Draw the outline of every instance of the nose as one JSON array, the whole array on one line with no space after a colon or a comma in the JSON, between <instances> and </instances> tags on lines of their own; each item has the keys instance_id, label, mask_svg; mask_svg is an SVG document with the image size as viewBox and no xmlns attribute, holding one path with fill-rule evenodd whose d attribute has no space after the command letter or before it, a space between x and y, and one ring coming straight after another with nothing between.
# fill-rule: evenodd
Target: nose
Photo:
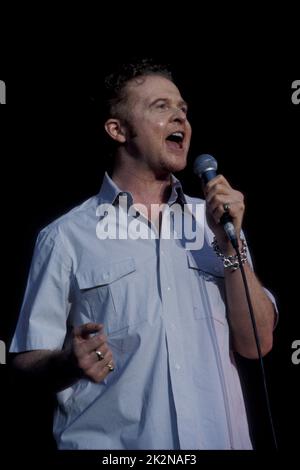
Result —
<instances>
[{"instance_id":1,"label":"nose","mask_svg":"<svg viewBox=\"0 0 300 470\"><path fill-rule=\"evenodd\" d=\"M181 109L182 108L177 108L174 108L172 115L172 121L176 122L180 122L181 123L186 121L187 119L187 117L186 112Z\"/></svg>"}]
</instances>

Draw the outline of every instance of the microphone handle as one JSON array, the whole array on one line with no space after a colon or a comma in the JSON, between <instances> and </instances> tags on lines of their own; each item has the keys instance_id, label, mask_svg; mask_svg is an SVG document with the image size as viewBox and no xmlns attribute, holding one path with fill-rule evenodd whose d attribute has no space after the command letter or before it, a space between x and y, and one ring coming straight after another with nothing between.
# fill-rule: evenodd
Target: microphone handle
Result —
<instances>
[{"instance_id":1,"label":"microphone handle","mask_svg":"<svg viewBox=\"0 0 300 470\"><path fill-rule=\"evenodd\" d=\"M205 185L210 181L217 176L216 170L214 169L208 169L200 175L200 179L201 177Z\"/></svg>"},{"instance_id":2,"label":"microphone handle","mask_svg":"<svg viewBox=\"0 0 300 470\"><path fill-rule=\"evenodd\" d=\"M232 217L226 212L220 217L220 222L223 226L227 236L235 249L239 249L238 244L237 235L232 221Z\"/></svg>"}]
</instances>

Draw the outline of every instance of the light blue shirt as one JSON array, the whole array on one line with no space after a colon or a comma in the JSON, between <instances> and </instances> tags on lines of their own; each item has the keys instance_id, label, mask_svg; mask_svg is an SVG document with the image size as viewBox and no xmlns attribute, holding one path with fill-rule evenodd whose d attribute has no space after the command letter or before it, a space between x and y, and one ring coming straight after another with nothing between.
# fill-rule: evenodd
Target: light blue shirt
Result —
<instances>
[{"instance_id":1,"label":"light blue shirt","mask_svg":"<svg viewBox=\"0 0 300 470\"><path fill-rule=\"evenodd\" d=\"M224 279L223 266L211 248L212 235L203 218L197 222L199 229L204 230L204 246L198 250L187 250L183 239L112 239L100 240L96 235L96 228L99 221L97 210L100 204L108 204L122 210L118 205L120 191L106 173L99 193L40 231L35 250L22 309L11 347L11 353L39 349L61 349L69 335L73 326L91 322L103 323L114 357L115 369L102 383L96 384L84 378L58 394L58 404L54 421L54 435L60 449L252 449L239 377L230 347L230 338L224 299ZM173 176L172 192L168 204L181 203L204 204L203 200L190 198L184 195L179 181ZM128 192L129 202L133 199Z\"/></svg>"}]
</instances>

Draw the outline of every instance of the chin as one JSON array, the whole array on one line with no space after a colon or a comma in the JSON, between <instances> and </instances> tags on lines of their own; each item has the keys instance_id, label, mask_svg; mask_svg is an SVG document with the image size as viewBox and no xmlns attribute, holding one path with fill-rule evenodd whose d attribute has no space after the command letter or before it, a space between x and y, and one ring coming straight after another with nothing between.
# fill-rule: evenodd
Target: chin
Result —
<instances>
[{"instance_id":1,"label":"chin","mask_svg":"<svg viewBox=\"0 0 300 470\"><path fill-rule=\"evenodd\" d=\"M177 172L181 171L186 167L187 161L187 157L182 157L179 159L177 155L176 157L171 160L171 159L168 161L166 167L168 167L169 172Z\"/></svg>"}]
</instances>

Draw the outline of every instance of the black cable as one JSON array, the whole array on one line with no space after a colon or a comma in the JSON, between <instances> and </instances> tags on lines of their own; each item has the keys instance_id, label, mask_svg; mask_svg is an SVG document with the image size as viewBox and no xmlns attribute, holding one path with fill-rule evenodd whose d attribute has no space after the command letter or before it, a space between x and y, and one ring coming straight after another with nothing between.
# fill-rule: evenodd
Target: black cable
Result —
<instances>
[{"instance_id":1,"label":"black cable","mask_svg":"<svg viewBox=\"0 0 300 470\"><path fill-rule=\"evenodd\" d=\"M241 255L237 244L233 244L237 254L238 259L242 277L246 295L249 311L253 329L256 345L262 378L263 383L264 395L266 402L267 409L269 422L271 430L273 441L275 449L278 450L278 446L277 441L273 420L267 384L265 370L263 362L263 358L261 352L261 348L257 330L257 326L256 323L252 304L247 281L245 273L243 264L241 259Z\"/></svg>"}]
</instances>

